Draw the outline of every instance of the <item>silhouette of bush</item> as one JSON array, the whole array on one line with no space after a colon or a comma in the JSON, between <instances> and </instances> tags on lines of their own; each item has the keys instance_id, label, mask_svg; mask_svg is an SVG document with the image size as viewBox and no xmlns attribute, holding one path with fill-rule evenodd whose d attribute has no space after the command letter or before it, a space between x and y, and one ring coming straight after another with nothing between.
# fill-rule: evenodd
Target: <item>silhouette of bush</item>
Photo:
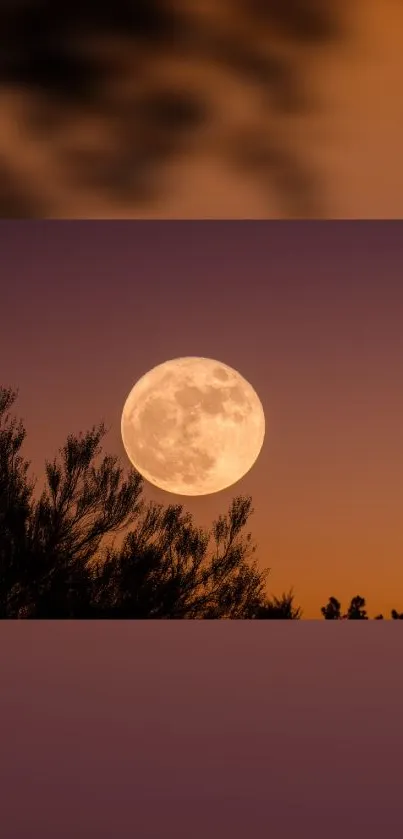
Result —
<instances>
[{"instance_id":1,"label":"silhouette of bush","mask_svg":"<svg viewBox=\"0 0 403 839\"><path fill-rule=\"evenodd\" d=\"M287 593L283 593L279 599L275 595L259 608L255 618L262 619L290 619L297 620L302 617L302 609L298 606L294 606L294 595L292 590Z\"/></svg>"}]
</instances>

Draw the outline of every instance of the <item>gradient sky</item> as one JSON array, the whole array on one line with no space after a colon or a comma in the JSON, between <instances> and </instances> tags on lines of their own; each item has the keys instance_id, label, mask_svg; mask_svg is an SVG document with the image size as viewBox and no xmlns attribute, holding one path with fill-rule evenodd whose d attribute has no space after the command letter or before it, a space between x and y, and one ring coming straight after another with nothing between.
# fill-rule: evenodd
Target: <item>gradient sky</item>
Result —
<instances>
[{"instance_id":1,"label":"gradient sky","mask_svg":"<svg viewBox=\"0 0 403 839\"><path fill-rule=\"evenodd\" d=\"M320 608L332 594L344 604L358 592L366 598L370 615L403 607L403 535L400 516L403 497L403 285L403 226L398 222L106 222L1 221L0 226L1 280L0 382L19 388L18 413L24 418L28 433L25 451L40 481L45 457L52 458L69 433L84 430L103 419L111 429L104 446L125 458L120 436L120 410L134 382L158 362L184 355L200 355L216 358L239 370L258 391L267 417L267 436L261 455L251 472L233 488L198 500L172 496L145 484L145 496L162 503L182 502L200 524L209 524L216 515L226 511L234 494L252 494L255 512L250 522L261 566L270 566L269 590L278 594L292 586L306 617L320 617Z\"/></svg>"}]
</instances>

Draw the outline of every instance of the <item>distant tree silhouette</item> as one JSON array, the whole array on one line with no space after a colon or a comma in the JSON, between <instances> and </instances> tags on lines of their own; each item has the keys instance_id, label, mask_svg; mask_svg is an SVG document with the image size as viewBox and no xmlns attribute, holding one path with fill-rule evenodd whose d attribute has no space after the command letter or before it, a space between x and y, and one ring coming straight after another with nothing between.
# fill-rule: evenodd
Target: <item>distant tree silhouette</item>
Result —
<instances>
[{"instance_id":1,"label":"distant tree silhouette","mask_svg":"<svg viewBox=\"0 0 403 839\"><path fill-rule=\"evenodd\" d=\"M327 605L321 608L322 614L326 620L334 619L341 619L341 605L339 601L334 597L330 597Z\"/></svg>"},{"instance_id":2,"label":"distant tree silhouette","mask_svg":"<svg viewBox=\"0 0 403 839\"><path fill-rule=\"evenodd\" d=\"M346 615L347 619L361 619L368 620L367 613L365 607L366 604L365 599L358 595L352 599Z\"/></svg>"},{"instance_id":3,"label":"distant tree silhouette","mask_svg":"<svg viewBox=\"0 0 403 839\"><path fill-rule=\"evenodd\" d=\"M28 465L19 454L25 435L24 427L9 416L17 393L0 388L0 509L1 617L60 618L109 617L120 618L253 618L265 600L265 580L267 572L258 571L250 535L242 533L252 511L250 498L236 497L227 514L219 517L210 530L198 528L180 505L146 505L141 498L143 479L134 469L125 477L116 457L101 454L101 441L107 431L102 424L83 435L69 436L57 459L46 463L46 486L38 501L33 498L33 487L27 480ZM116 545L117 535L129 528L120 546Z\"/></svg>"},{"instance_id":4,"label":"distant tree silhouette","mask_svg":"<svg viewBox=\"0 0 403 839\"><path fill-rule=\"evenodd\" d=\"M334 597L330 597L327 605L321 608L321 611L324 618L328 620L333 619L341 620L342 619L368 619L365 608L365 599L358 595L353 597L351 601L346 614L342 615L341 612L341 603Z\"/></svg>"},{"instance_id":5,"label":"distant tree silhouette","mask_svg":"<svg viewBox=\"0 0 403 839\"><path fill-rule=\"evenodd\" d=\"M328 602L325 606L321 608L321 613L326 620L365 619L367 619L366 612L364 608L365 604L365 600L359 596L355 596L351 601L346 614L341 614L341 603L334 597L330 597Z\"/></svg>"},{"instance_id":6,"label":"distant tree silhouette","mask_svg":"<svg viewBox=\"0 0 403 839\"><path fill-rule=\"evenodd\" d=\"M341 612L341 603L334 597L330 597L327 605L321 608L321 612L325 619L356 619L367 620L369 619L365 607L366 603L365 599L358 595L351 599L351 601L346 614L342 615ZM403 613L398 613L394 608L391 612L392 619L403 619ZM377 614L374 619L377 620L383 620L384 618L383 614Z\"/></svg>"}]
</instances>

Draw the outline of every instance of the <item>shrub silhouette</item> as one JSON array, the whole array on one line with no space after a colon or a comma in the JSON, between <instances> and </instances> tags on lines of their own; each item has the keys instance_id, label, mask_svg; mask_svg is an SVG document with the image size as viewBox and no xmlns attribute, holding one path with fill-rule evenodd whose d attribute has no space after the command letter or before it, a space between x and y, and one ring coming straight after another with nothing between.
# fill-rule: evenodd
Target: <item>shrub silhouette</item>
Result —
<instances>
[{"instance_id":1,"label":"shrub silhouette","mask_svg":"<svg viewBox=\"0 0 403 839\"><path fill-rule=\"evenodd\" d=\"M260 619L290 619L297 620L302 617L302 609L298 606L294 606L294 595L292 589L287 593L283 593L279 599L274 595L272 599L268 599L258 610L256 617Z\"/></svg>"}]
</instances>

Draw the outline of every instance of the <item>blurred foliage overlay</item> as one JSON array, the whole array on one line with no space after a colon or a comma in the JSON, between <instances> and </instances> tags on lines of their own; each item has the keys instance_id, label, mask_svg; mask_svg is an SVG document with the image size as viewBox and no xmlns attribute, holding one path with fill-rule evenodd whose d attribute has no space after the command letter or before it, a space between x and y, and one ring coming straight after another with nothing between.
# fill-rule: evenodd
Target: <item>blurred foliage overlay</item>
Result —
<instances>
[{"instance_id":1,"label":"blurred foliage overlay","mask_svg":"<svg viewBox=\"0 0 403 839\"><path fill-rule=\"evenodd\" d=\"M315 98L305 73L310 56L344 34L340 4L333 0L196 0L117 0L107 5L88 0L3 0L0 9L0 105L4 115L0 153L0 216L23 217L62 215L79 216L88 196L97 197L101 206L126 208L137 216L158 205L160 196L175 191L175 177L165 179L171 163L205 155L217 161L222 170L233 169L276 200L283 212L295 216L320 213L321 200L316 175L298 148L298 132L290 129L290 118L310 109Z\"/></svg>"},{"instance_id":2,"label":"blurred foliage overlay","mask_svg":"<svg viewBox=\"0 0 403 839\"><path fill-rule=\"evenodd\" d=\"M34 496L34 485L28 474L29 465L21 453L25 435L24 425L12 414L17 392L0 386L0 618L45 618L300 619L303 610L294 604L294 592L271 598L266 593L266 580L269 569L259 570L254 554L255 546L245 528L252 510L250 498L240 496L233 499L228 512L217 519L209 530L197 527L181 505L162 506L142 500L143 479L133 468L125 475L116 457L103 454L101 443L107 430L101 425L82 435L69 437L55 460L46 462L46 486L39 498ZM364 599L358 596L352 599L347 615L342 615L340 604L333 596L321 612L326 619L367 619ZM403 618L393 609L392 618Z\"/></svg>"}]
</instances>

